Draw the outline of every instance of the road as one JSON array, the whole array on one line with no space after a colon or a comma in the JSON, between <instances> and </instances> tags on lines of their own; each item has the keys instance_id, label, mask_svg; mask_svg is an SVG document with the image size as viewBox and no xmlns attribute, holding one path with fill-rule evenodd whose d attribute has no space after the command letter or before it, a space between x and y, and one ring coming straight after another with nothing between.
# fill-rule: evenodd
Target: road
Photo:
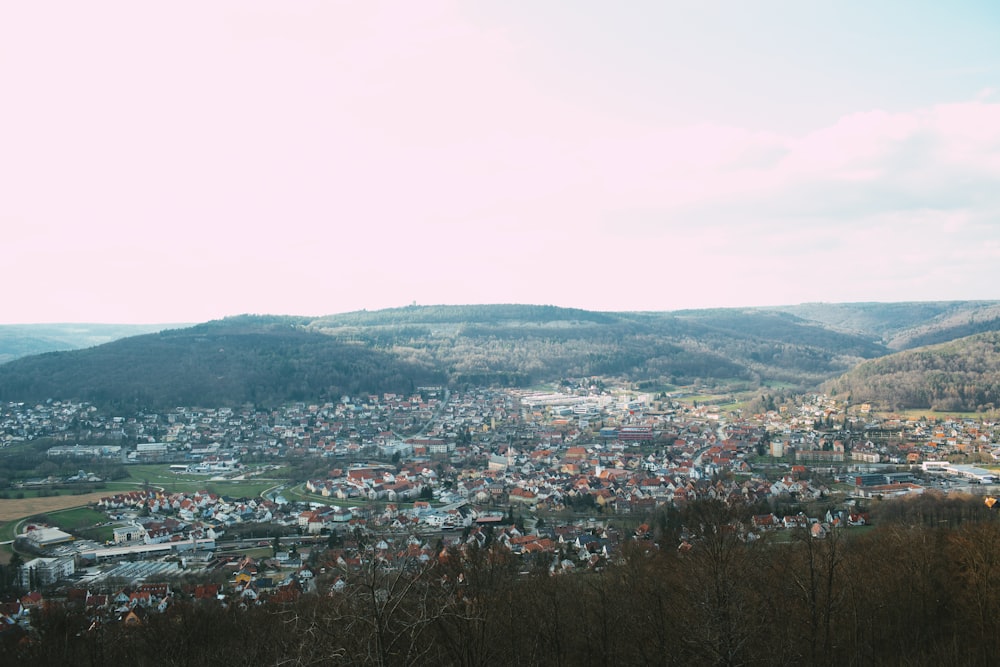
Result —
<instances>
[{"instance_id":1,"label":"road","mask_svg":"<svg viewBox=\"0 0 1000 667\"><path fill-rule=\"evenodd\" d=\"M444 408L450 400L450 390L445 389L443 399L439 404L435 412L431 417L421 428L416 434L408 435L402 435L394 431L393 434L398 438L402 440L410 438L422 438L440 416Z\"/></svg>"},{"instance_id":2,"label":"road","mask_svg":"<svg viewBox=\"0 0 1000 667\"><path fill-rule=\"evenodd\" d=\"M702 458L704 453L713 446L721 445L722 442L726 439L725 426L725 422L720 421L716 431L717 438L716 443L708 445L697 450L695 455L692 460L692 464L694 468L701 472L702 468Z\"/></svg>"}]
</instances>

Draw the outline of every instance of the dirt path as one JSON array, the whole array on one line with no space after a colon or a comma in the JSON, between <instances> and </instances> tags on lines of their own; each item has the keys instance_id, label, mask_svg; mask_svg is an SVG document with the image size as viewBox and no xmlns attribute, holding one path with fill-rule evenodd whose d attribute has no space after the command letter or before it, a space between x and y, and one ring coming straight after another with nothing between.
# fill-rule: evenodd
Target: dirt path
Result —
<instances>
[{"instance_id":1,"label":"dirt path","mask_svg":"<svg viewBox=\"0 0 1000 667\"><path fill-rule=\"evenodd\" d=\"M114 492L105 491L81 495L56 496L37 498L13 499L0 499L0 522L7 522L42 513L82 506L110 495L114 495Z\"/></svg>"}]
</instances>

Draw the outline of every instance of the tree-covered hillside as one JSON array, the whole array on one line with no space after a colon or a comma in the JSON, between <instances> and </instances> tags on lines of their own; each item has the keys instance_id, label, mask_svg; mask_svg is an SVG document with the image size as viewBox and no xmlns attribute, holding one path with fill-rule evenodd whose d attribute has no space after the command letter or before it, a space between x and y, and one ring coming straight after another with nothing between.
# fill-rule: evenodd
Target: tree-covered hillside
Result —
<instances>
[{"instance_id":1,"label":"tree-covered hillside","mask_svg":"<svg viewBox=\"0 0 1000 667\"><path fill-rule=\"evenodd\" d=\"M364 345L342 341L305 329L293 318L235 318L188 328L128 338L85 350L51 353L23 358L0 366L0 400L41 400L47 397L80 399L120 408L165 407L176 405L230 405L248 402L262 404L340 397L344 393L384 390L406 391L418 384L440 383L446 378L437 370Z\"/></svg>"},{"instance_id":2,"label":"tree-covered hillside","mask_svg":"<svg viewBox=\"0 0 1000 667\"><path fill-rule=\"evenodd\" d=\"M117 406L160 407L182 404L215 405L329 398L364 391L405 391L424 384L524 386L571 376L615 376L666 383L687 383L697 379L739 380L751 384L770 378L812 385L886 351L863 337L832 331L789 315L751 311L718 311L672 315L668 313L599 313L548 306L501 305L497 306L436 306L353 313L320 318L241 316L124 340L86 350L27 357L0 367L0 400L43 400L47 398L73 398Z\"/></svg>"},{"instance_id":3,"label":"tree-covered hillside","mask_svg":"<svg viewBox=\"0 0 1000 667\"><path fill-rule=\"evenodd\" d=\"M826 385L828 390L837 394L849 394L852 402L871 402L888 409L922 408L947 411L993 410L1000 405L1000 332L990 332L919 349L906 351L863 363L850 372Z\"/></svg>"},{"instance_id":4,"label":"tree-covered hillside","mask_svg":"<svg viewBox=\"0 0 1000 667\"><path fill-rule=\"evenodd\" d=\"M660 385L687 384L696 380L735 381L751 388L765 382L782 382L805 389L816 386L890 350L873 332L851 333L839 327L772 309L723 309L661 313L637 312L594 312L550 306L511 305L475 306L418 306L370 312L365 311L315 318L299 317L241 316L119 341L86 350L29 357L0 366L0 400L79 399L118 406L157 407L316 400L367 391L405 391L424 384L527 386L563 378L600 375ZM982 304L963 309L951 303L947 308L907 306L894 321L913 330L919 311L938 323L945 312L984 312ZM937 336L950 329L931 326Z\"/></svg>"}]
</instances>

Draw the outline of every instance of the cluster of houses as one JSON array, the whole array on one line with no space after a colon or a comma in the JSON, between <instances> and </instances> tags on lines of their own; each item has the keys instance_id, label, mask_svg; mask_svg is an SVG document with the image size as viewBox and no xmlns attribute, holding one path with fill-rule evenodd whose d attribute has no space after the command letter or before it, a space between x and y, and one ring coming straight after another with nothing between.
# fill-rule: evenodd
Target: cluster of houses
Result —
<instances>
[{"instance_id":1,"label":"cluster of houses","mask_svg":"<svg viewBox=\"0 0 1000 667\"><path fill-rule=\"evenodd\" d=\"M0 642L13 641L25 641L31 629L31 614L44 609L58 609L65 613L78 612L84 613L89 624L88 633L110 624L121 624L127 626L139 626L145 623L150 615L164 613L179 599L192 601L219 602L227 599L220 584L196 584L177 586L168 582L147 582L120 588L108 593L95 592L85 587L71 587L58 592L44 594L38 591L0 602Z\"/></svg>"},{"instance_id":2,"label":"cluster of houses","mask_svg":"<svg viewBox=\"0 0 1000 667\"><path fill-rule=\"evenodd\" d=\"M114 513L121 510L140 511L147 510L151 514L176 514L177 518L184 522L201 522L220 530L226 526L244 522L266 523L272 520L276 504L263 498L228 499L207 491L166 493L158 490L136 490L103 497L97 503L97 508Z\"/></svg>"},{"instance_id":3,"label":"cluster of houses","mask_svg":"<svg viewBox=\"0 0 1000 667\"><path fill-rule=\"evenodd\" d=\"M1000 460L1000 425L991 419L953 418L914 415L904 416L878 416L870 404L848 405L829 396L817 394L801 397L796 401L750 418L775 436L771 441L774 456L785 456L790 448L799 453L799 460L825 461L832 464L917 464L926 460L937 460L952 456L980 455L994 461Z\"/></svg>"},{"instance_id":4,"label":"cluster of houses","mask_svg":"<svg viewBox=\"0 0 1000 667\"><path fill-rule=\"evenodd\" d=\"M30 630L31 611L47 606L63 609L75 609L86 613L92 631L106 624L143 625L151 614L163 613L178 601L241 607L292 602L305 594L338 595L360 579L376 562L388 567L424 567L453 556L472 546L505 549L515 556L535 559L556 574L580 567L598 567L613 558L620 548L622 535L601 525L565 525L528 531L498 517L483 517L481 521L467 525L461 536L456 534L432 546L430 541L415 535L401 536L380 535L362 528L346 533L342 546L315 552L307 565L298 552L278 551L273 558L257 559L246 556L218 555L213 562L216 581L221 571L227 583L178 584L167 582L139 582L102 592L89 587L70 586L43 594L36 589L26 595L0 602L0 635L15 634L20 636Z\"/></svg>"},{"instance_id":5,"label":"cluster of houses","mask_svg":"<svg viewBox=\"0 0 1000 667\"><path fill-rule=\"evenodd\" d=\"M808 517L803 513L779 517L771 513L752 516L752 535L758 536L764 533L779 530L807 529L811 537L821 539L826 537L831 530L848 527L858 527L868 525L869 517L866 512L843 510L834 511L829 509L823 518L814 518Z\"/></svg>"},{"instance_id":6,"label":"cluster of houses","mask_svg":"<svg viewBox=\"0 0 1000 667\"><path fill-rule=\"evenodd\" d=\"M183 461L183 470L211 473L240 470L244 459L265 462L294 455L329 463L329 473L304 484L314 503L289 503L281 498L229 499L207 492L181 493L140 490L109 495L97 504L118 524L106 553L110 557L155 557L185 549L212 548L230 527L243 523L268 523L297 528L302 534L350 533L361 527L398 535L453 530L466 543L494 541L521 555L544 554L560 567L598 564L615 553L615 536L575 535L560 535L550 530L525 530L504 519L509 512L529 518L539 512L575 509L595 516L652 511L704 499L775 508L776 513L755 518L753 532L800 527L821 538L826 531L868 520L848 509L813 518L779 514L781 502L823 499L850 485L855 496L916 494L925 488L913 476L873 473L873 467L894 463L909 464L973 454L998 457L996 424L973 420L887 419L820 395L801 397L754 416L724 412L712 404L686 405L673 396L641 394L580 383L549 394L480 388L457 393L429 387L409 395L365 395L322 404L294 404L272 410L179 408L163 414L105 417L86 404L54 403L41 406L3 405L0 439L57 433L67 440L116 432L139 442L110 454L146 460ZM52 457L96 458L106 455L85 444L68 444L49 450ZM35 562L33 583L59 577L60 563ZM254 576L240 583L247 598L271 589ZM842 480L837 490L818 481L817 470ZM349 463L368 456L381 462ZM866 473L845 474L852 466Z\"/></svg>"},{"instance_id":7,"label":"cluster of houses","mask_svg":"<svg viewBox=\"0 0 1000 667\"><path fill-rule=\"evenodd\" d=\"M407 502L420 498L425 488L429 488L437 482L437 472L419 462L400 466L379 465L354 466L345 470L337 468L331 471L327 479L308 480L306 484L307 490L325 498L348 499L385 500L392 502L402 501Z\"/></svg>"},{"instance_id":8,"label":"cluster of houses","mask_svg":"<svg viewBox=\"0 0 1000 667\"><path fill-rule=\"evenodd\" d=\"M636 393L582 383L548 394L486 388L457 392L430 386L408 395L387 393L342 397L338 402L298 403L266 410L251 407L202 409L179 407L171 411L120 416L105 415L86 403L54 402L37 405L0 403L0 445L46 437L66 442L48 450L52 458L121 458L128 460L178 462L207 473L227 472L248 456L258 461L293 456L355 458L367 455L402 458L443 456L457 463L474 463L502 442L562 446L593 441L631 445L662 442L686 422L699 422L710 427L721 419L759 429L770 435L765 452L773 457L816 466L889 463L913 463L953 455L988 454L1000 460L997 424L975 419L878 418L868 405L848 406L826 395L812 395L796 398L758 415L721 414L716 405L682 405L675 396ZM107 445L118 439L123 445Z\"/></svg>"},{"instance_id":9,"label":"cluster of houses","mask_svg":"<svg viewBox=\"0 0 1000 667\"><path fill-rule=\"evenodd\" d=\"M58 439L69 439L88 432L87 437L96 436L99 431L102 436L113 431L120 432L122 427L115 426L113 418L99 415L97 408L86 403L66 401L50 401L43 404L30 405L22 402L0 402L0 446L6 446L14 443L31 441L43 437Z\"/></svg>"}]
</instances>

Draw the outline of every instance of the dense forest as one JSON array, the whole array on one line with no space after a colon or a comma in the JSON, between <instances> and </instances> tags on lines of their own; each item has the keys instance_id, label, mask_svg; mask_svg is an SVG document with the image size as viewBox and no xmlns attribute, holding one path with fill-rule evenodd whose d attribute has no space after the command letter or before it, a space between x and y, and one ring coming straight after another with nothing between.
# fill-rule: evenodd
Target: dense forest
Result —
<instances>
[{"instance_id":1,"label":"dense forest","mask_svg":"<svg viewBox=\"0 0 1000 667\"><path fill-rule=\"evenodd\" d=\"M48 397L81 399L118 409L163 408L179 405L230 405L246 403L272 404L300 400L335 399L344 393L385 390L407 391L420 384L436 384L446 379L434 368L394 357L373 347L346 342L303 328L298 321L282 318L235 318L230 320L129 338L83 350L51 353L22 358L0 367L0 400L41 400Z\"/></svg>"},{"instance_id":2,"label":"dense forest","mask_svg":"<svg viewBox=\"0 0 1000 667\"><path fill-rule=\"evenodd\" d=\"M938 348L877 363L861 363L891 354L892 347L1000 328L1000 305L992 302L943 302L922 304L816 304L780 309L718 309L654 313L632 312L616 313L531 305L419 306L318 317L238 316L189 327L127 338L86 349L29 356L0 365L0 400L78 399L117 409L159 409L182 405L272 404L301 400L324 400L365 392L404 392L426 384L529 386L570 377L606 376L661 386L722 382L751 389L772 382L808 391L859 366L858 371L830 386L857 399L875 401L888 406L975 410L995 405L996 367L973 363L973 353L949 354ZM939 355L941 360L914 362Z\"/></svg>"},{"instance_id":3,"label":"dense forest","mask_svg":"<svg viewBox=\"0 0 1000 667\"><path fill-rule=\"evenodd\" d=\"M264 605L229 605L185 599L182 593L164 615L149 614L140 626L93 625L84 610L70 605L50 605L35 615L38 640L4 647L3 660L9 664L129 665L637 665L993 665L1000 648L995 622L1000 612L1000 523L984 509L981 499L928 497L905 502L882 516L876 529L861 535L846 528L816 540L803 529L788 540L746 539L747 516L716 501L702 501L653 519L660 540L638 539L626 544L621 558L593 570L552 575L549 555L527 566L504 548L489 544L443 549L439 558L422 561L371 542L348 545L361 554L358 568L341 568L330 561L331 574L314 593Z\"/></svg>"},{"instance_id":4,"label":"dense forest","mask_svg":"<svg viewBox=\"0 0 1000 667\"><path fill-rule=\"evenodd\" d=\"M186 405L264 404L300 400L321 400L359 392L406 391L425 384L524 386L568 377L607 376L683 385L698 379L739 381L751 386L770 379L808 387L888 351L864 336L834 331L787 314L762 311L712 311L679 313L599 313L548 306L429 306L313 318L295 317L240 316L181 329L128 338L92 348L25 357L0 366L0 400L78 399L119 408L158 408Z\"/></svg>"},{"instance_id":5,"label":"dense forest","mask_svg":"<svg viewBox=\"0 0 1000 667\"><path fill-rule=\"evenodd\" d=\"M847 374L827 384L825 389L836 394L849 394L852 402L871 402L891 409L922 408L943 411L981 411L995 410L1000 404L1000 333L990 332L920 349L910 350L863 363Z\"/></svg>"}]
</instances>

